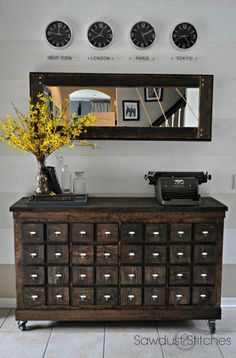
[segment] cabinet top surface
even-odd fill
[[[82,205],[69,202],[65,202],[61,203],[55,202],[48,204],[44,202],[40,203],[38,202],[34,205],[28,201],[28,197],[23,197],[10,207],[10,211],[17,212],[51,212],[74,211],[82,211],[80,212],[93,211],[141,211],[173,212],[180,211],[196,212],[211,211],[217,211],[224,212],[228,210],[227,206],[226,206],[215,199],[210,197],[202,197],[200,204],[192,206],[185,206],[181,205],[177,206],[165,206],[160,204],[155,198],[149,197],[89,197],[87,203]]]

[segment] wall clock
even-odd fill
[[[192,24],[185,22],[178,24],[174,29],[171,35],[171,38],[174,45],[179,49],[183,50],[191,48],[196,43],[197,39],[197,32],[195,28]]]
[[[72,31],[70,27],[64,22],[60,21],[53,21],[47,26],[46,31],[46,38],[48,42],[52,47],[57,48],[62,48],[66,47],[71,43],[72,39]]]
[[[147,48],[151,46],[154,42],[156,38],[156,34],[154,29],[152,25],[149,23],[144,21],[140,21],[133,25],[133,26],[130,32],[130,39],[132,44],[137,48]]]
[[[101,49],[108,47],[112,43],[113,37],[113,32],[110,26],[106,23],[101,21],[97,21],[90,25],[90,26],[87,33],[87,37],[90,44],[91,45],[96,48]]]

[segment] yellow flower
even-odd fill
[[[73,147],[72,141],[78,138],[81,134],[85,134],[87,131],[86,127],[93,125],[96,120],[96,116],[89,114],[78,118],[74,112],[69,120],[66,117],[66,112],[68,105],[68,101],[64,102],[61,109],[55,115],[49,105],[51,101],[53,104],[53,98],[46,98],[42,93],[38,95],[38,101],[34,104],[31,98],[29,101],[29,115],[22,114],[14,105],[14,107],[17,117],[17,121],[7,114],[5,122],[0,121],[0,142],[6,141],[8,145],[33,154],[38,158],[36,159],[44,160],[53,152],[63,146]],[[90,146],[95,147],[94,145],[84,140],[79,140],[80,144],[83,146]]]

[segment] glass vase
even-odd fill
[[[45,160],[41,160],[37,159],[38,169],[38,171],[36,175],[36,186],[35,193],[38,194],[45,194],[49,193],[48,183],[48,179],[46,173],[46,169]]]

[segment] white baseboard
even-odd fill
[[[226,298],[228,297],[222,297],[221,302],[221,307],[236,307],[236,298],[234,297]]]
[[[5,307],[8,308],[15,308],[16,306],[16,299],[14,298],[0,298],[0,307],[5,308]]]
[[[4,308],[5,307],[12,308],[16,307],[16,299],[14,298],[0,298],[0,307]],[[221,307],[236,307],[236,298],[233,297],[231,298],[222,297],[221,302]]]

